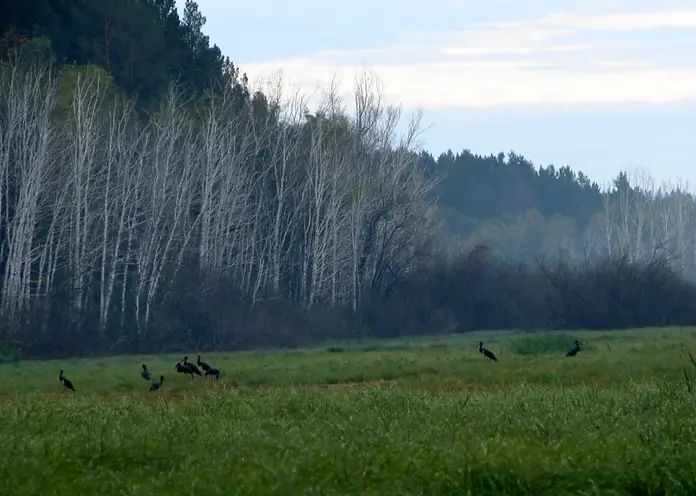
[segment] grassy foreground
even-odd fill
[[[696,392],[690,393],[689,380],[696,380],[696,368],[686,352],[696,355],[695,330],[661,329],[596,333],[477,333],[434,339],[333,344],[316,349],[204,355],[203,359],[223,370],[221,381],[189,380],[172,370],[179,356],[139,357],[31,362],[0,365],[0,482],[0,494],[24,495],[81,494],[205,494],[210,495],[285,494],[520,494],[539,495],[586,494],[696,494]],[[165,374],[165,390],[152,394],[138,372],[145,361],[156,376]],[[78,392],[65,395],[57,379],[61,367]],[[498,363],[490,362],[475,350],[479,339],[499,357]],[[576,358],[563,357],[576,338],[586,345]]]

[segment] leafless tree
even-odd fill
[[[12,320],[27,310],[44,313],[43,323],[55,308],[57,289],[67,293],[71,329],[78,333],[91,332],[86,319],[94,319],[96,336],[103,340],[119,324],[124,338],[147,339],[156,306],[167,302],[173,283],[191,273],[211,282],[221,275],[254,304],[261,295],[289,296],[306,308],[321,304],[348,306],[358,312],[365,292],[384,295],[398,281],[419,266],[431,248],[440,222],[432,197],[433,181],[425,179],[415,163],[421,116],[417,112],[404,133],[398,134],[403,109],[386,103],[378,80],[367,71],[355,82],[353,111],[347,110],[335,79],[328,87],[314,116],[307,112],[309,97],[298,92],[282,93],[282,80],[271,81],[263,92],[246,99],[235,87],[218,88],[197,103],[184,101],[173,86],[146,124],[135,115],[133,103],[112,96],[99,71],[78,72],[68,94],[59,95],[49,68],[18,63],[1,67],[0,74],[0,249],[2,269],[1,317]],[[35,295],[43,304],[30,304]],[[125,326],[134,321],[135,331]]]
[[[695,226],[694,205],[694,200],[689,191],[689,183],[678,180],[673,183],[664,185],[665,193],[659,201],[660,210],[662,217],[663,236],[668,242],[669,254],[678,264],[677,268],[683,273],[687,272],[690,238]]]
[[[66,206],[65,211],[69,243],[68,259],[71,284],[72,307],[75,313],[77,328],[81,328],[83,314],[92,283],[94,272],[99,265],[99,257],[103,250],[96,235],[102,214],[105,180],[103,162],[103,144],[105,140],[105,123],[101,113],[104,108],[104,95],[99,75],[95,73],[85,75],[78,73],[75,88],[71,96],[71,103],[67,124],[61,137],[67,145],[65,170],[67,185]]]
[[[355,90],[355,118],[353,128],[354,145],[352,154],[354,177],[359,176],[352,189],[351,230],[353,271],[353,307],[357,309],[361,296],[362,287],[369,287],[371,291],[378,291],[386,273],[397,274],[406,268],[412,259],[407,247],[416,251],[434,231],[435,227],[430,194],[435,182],[425,180],[422,174],[416,170],[413,149],[420,130],[420,113],[409,124],[406,134],[397,140],[396,129],[401,117],[401,108],[387,105],[384,100],[379,83],[367,71],[357,80]]]
[[[149,141],[144,162],[146,168],[137,194],[136,203],[144,222],[140,224],[135,241],[135,254],[137,262],[137,282],[135,290],[135,302],[139,339],[145,339],[150,319],[152,307],[156,294],[165,292],[166,285],[174,276],[182,264],[183,256],[198,222],[200,213],[191,215],[195,190],[193,186],[197,169],[195,165],[201,152],[195,145],[191,120],[187,116],[180,94],[172,87],[163,103],[161,110],[153,119],[148,129]],[[165,278],[164,269],[168,270]]]
[[[50,198],[47,194],[54,158],[51,153],[57,132],[50,117],[55,108],[57,88],[48,68],[37,64],[27,64],[19,59],[3,65],[0,75],[0,211],[0,255],[5,261],[0,311],[7,320],[12,321],[26,308],[32,294],[32,280],[33,264],[41,257],[42,249],[37,244],[37,231],[42,214],[50,203]]]
[[[131,104],[120,99],[115,101],[109,110],[103,164],[104,183],[102,191],[101,214],[102,227],[100,232],[101,252],[99,299],[99,314],[100,332],[103,336],[108,323],[109,311],[114,294],[116,281],[121,277],[122,295],[121,315],[125,318],[125,292],[128,285],[128,271],[134,233],[138,225],[136,197],[144,171],[143,151],[147,145],[147,135],[136,126]]]

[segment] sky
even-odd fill
[[[696,162],[689,146],[696,137],[696,2],[692,0],[529,0],[429,0],[276,1],[198,0],[199,7],[208,20],[203,32],[253,81],[265,80],[281,74],[285,85],[312,94],[318,84],[326,87],[336,75],[347,95],[352,89],[354,78],[367,68],[378,76],[388,101],[403,105],[406,114],[422,108],[425,131],[421,137],[424,148],[434,154],[465,149],[484,155],[515,151],[538,165],[570,165],[604,186],[623,169],[648,172],[656,184],[669,180],[696,190]]]

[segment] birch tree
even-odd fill
[[[19,59],[3,65],[0,75],[0,227],[1,239],[0,254],[4,262],[2,297],[0,308],[3,317],[12,323],[27,306],[31,297],[33,264],[41,256],[37,238],[42,207],[47,205],[50,199],[46,193],[54,159],[51,153],[56,134],[51,118],[56,102],[56,86],[48,68],[35,64],[25,65]]]
[[[302,139],[301,127],[307,100],[296,90],[287,102],[283,102],[282,82],[279,78],[276,84],[271,100],[277,107],[282,108],[280,116],[283,124],[276,127],[277,131],[273,138],[273,148],[272,159],[266,172],[271,188],[269,213],[272,217],[272,231],[269,240],[268,254],[270,265],[270,290],[276,294],[281,290],[280,284],[287,265],[292,236],[299,226],[298,220],[300,213],[298,202],[299,192],[303,187],[301,174],[297,165],[301,153]]]
[[[193,187],[199,150],[194,146],[192,136],[192,125],[185,111],[179,95],[172,88],[148,130],[149,140],[144,163],[146,167],[136,200],[140,215],[144,220],[134,241],[137,267],[137,281],[135,291],[135,312],[137,317],[138,335],[141,341],[146,338],[153,303],[157,292],[165,293],[167,286],[182,263],[184,254],[198,221],[198,215],[190,216],[195,191]],[[168,266],[169,270],[166,278],[164,272]]]
[[[652,222],[653,206],[652,198],[654,190],[654,181],[647,171],[637,169],[621,172],[615,181],[614,190],[606,193],[604,201],[605,215],[605,231],[609,253],[626,253],[633,262],[652,256],[651,252],[646,251],[647,241],[650,237],[650,223]]]
[[[198,243],[200,266],[206,270],[225,270],[233,264],[234,254],[242,241],[236,234],[244,221],[244,215],[248,210],[248,202],[251,194],[252,178],[246,168],[250,158],[254,155],[255,145],[248,116],[243,112],[236,112],[234,107],[239,104],[231,89],[227,88],[218,96],[212,97],[207,105],[200,111],[201,127],[200,134],[197,139],[203,152],[199,157],[200,197],[198,201],[200,210],[200,225]]]
[[[69,317],[66,324],[79,338],[94,327],[98,340],[134,338],[141,345],[149,339],[156,310],[167,309],[174,281],[189,289],[188,280],[212,289],[217,284],[232,284],[244,300],[254,303],[267,296],[288,296],[305,309],[326,304],[359,310],[366,292],[379,296],[388,292],[394,283],[417,267],[435,235],[437,219],[431,193],[434,182],[425,179],[416,166],[415,150],[421,123],[417,114],[403,134],[396,133],[403,114],[401,108],[386,103],[379,82],[367,72],[357,80],[354,90],[354,113],[346,110],[335,79],[328,87],[316,116],[307,113],[308,97],[297,93],[283,94],[281,80],[273,81],[275,89],[249,95],[246,87],[218,88],[196,103],[183,101],[174,87],[164,98],[160,110],[143,123],[130,103],[111,94],[108,77],[96,69],[73,71],[60,96],[48,68],[14,65],[0,70],[0,257],[3,280],[0,310],[4,319],[17,320],[27,310],[40,315],[44,332],[55,313]],[[30,305],[34,296],[40,296],[42,304]]]
[[[689,185],[678,180],[674,183],[665,183],[662,188],[663,192],[656,202],[659,215],[655,219],[660,225],[662,235],[668,250],[668,255],[676,261],[676,267],[680,272],[685,273],[687,269],[690,238],[694,227],[694,203],[692,195],[688,191]]]
[[[98,260],[101,252],[96,234],[103,204],[103,175],[102,146],[104,138],[104,130],[101,112],[104,108],[104,91],[98,73],[91,73],[84,75],[78,73],[74,91],[71,96],[71,102],[67,129],[62,138],[67,142],[67,155],[66,172],[68,176],[67,215],[69,242],[68,256],[72,303],[78,328],[82,326],[82,317],[90,290],[94,271],[98,266]]]
[[[128,265],[133,239],[133,232],[139,223],[136,214],[136,194],[144,174],[143,150],[147,144],[147,137],[135,124],[131,105],[122,100],[116,100],[109,111],[103,165],[104,183],[102,192],[101,211],[101,230],[97,234],[101,243],[99,293],[99,329],[103,338],[109,321],[110,309],[114,295],[116,282],[120,277],[122,286],[122,300],[128,285]],[[122,303],[121,312],[125,313],[125,303]]]
[[[362,137],[359,149],[375,150],[371,158],[373,163],[367,162],[370,179],[367,196],[370,200],[359,207],[364,211],[363,230],[358,267],[358,278],[373,291],[379,291],[387,271],[395,275],[407,269],[413,253],[399,253],[398,246],[417,248],[435,229],[432,202],[428,197],[435,183],[426,181],[415,167],[415,158],[412,150],[421,129],[420,114],[416,114],[408,127],[408,132],[398,141],[396,135],[396,128],[402,117],[402,108],[385,105],[380,85],[368,73],[358,80],[356,87],[356,136]]]

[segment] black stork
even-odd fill
[[[145,380],[150,380],[151,378],[151,374],[149,370],[147,368],[146,364],[142,364],[142,368],[141,375]]]
[[[75,391],[75,389],[71,381],[63,376],[64,371],[61,368],[59,376],[59,381],[65,386],[66,390],[69,389],[73,391]]]
[[[188,363],[188,356],[183,357],[183,365],[189,367],[193,373],[200,376],[202,375],[199,368],[194,364],[192,363]]]
[[[174,370],[179,373],[186,374],[190,374],[188,375],[192,378],[193,376],[193,371],[190,366],[191,364],[184,365],[180,362],[178,363],[177,363]]]
[[[212,367],[210,367],[205,371],[205,375],[206,379],[210,376],[216,378],[214,379],[219,380],[220,376],[220,370]]]
[[[200,367],[206,372],[212,368],[208,363],[204,362],[202,362],[200,358],[200,354],[199,353],[197,360],[197,365]]]
[[[149,391],[158,391],[162,388],[164,381],[164,376],[162,375],[159,382],[156,381],[151,384],[149,388]]]
[[[575,346],[566,353],[566,357],[572,357],[577,355],[577,354],[580,350],[580,345],[578,341],[576,340],[575,342],[574,340]]]
[[[485,348],[483,348],[483,343],[479,341],[479,352],[486,356],[488,358],[494,361],[498,361],[495,355],[489,350]]]

